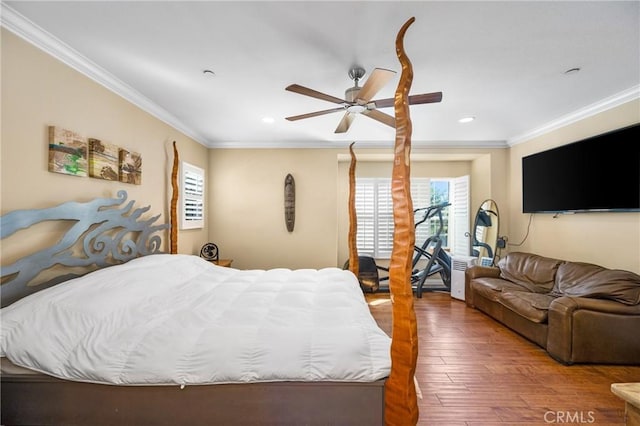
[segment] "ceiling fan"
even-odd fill
[[[357,86],[359,82],[365,74],[364,68],[356,66],[349,70],[349,76],[355,83],[353,87],[346,89],[344,99],[319,92],[315,90],[295,84],[289,85],[286,90],[341,105],[338,107],[285,118],[290,121],[294,121],[318,116],[336,112],[345,111],[343,116],[334,133],[345,133],[350,127],[356,115],[361,114],[394,128],[396,118],[377,109],[394,106],[394,98],[371,100],[376,94],[396,73],[389,69],[375,68],[362,87]],[[408,96],[409,105],[440,102],[442,98],[442,91],[424,94]]]

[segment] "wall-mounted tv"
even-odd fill
[[[640,123],[528,156],[522,158],[522,169],[523,213],[548,213],[604,211],[640,211]]]

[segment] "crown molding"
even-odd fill
[[[413,151],[410,154],[410,160],[413,162],[464,162],[473,161],[487,154],[473,153],[421,153]],[[390,162],[394,160],[394,153],[369,153],[359,150],[356,154],[357,160],[359,162]],[[346,153],[338,153],[337,158],[338,162],[347,162],[351,161],[351,155]]]
[[[4,3],[0,3],[0,25],[16,35],[60,61],[135,105],[141,109],[205,146],[209,146],[209,141],[201,135],[191,129],[170,113],[84,56],[68,45],[43,29]]]
[[[598,114],[626,103],[640,98],[640,85],[636,85],[628,89],[566,115],[537,128],[508,140],[507,143],[509,147],[525,142],[542,135],[572,124]]]
[[[356,142],[357,148],[390,149],[395,145],[393,141],[322,141],[312,140],[306,141],[305,140],[292,142],[269,141],[239,142],[241,141],[221,142],[215,142],[208,144],[209,148],[216,149],[281,149],[285,148],[294,149],[337,149],[348,148],[351,143]],[[444,148],[467,149],[479,149],[508,148],[506,141],[412,141],[412,149]]]

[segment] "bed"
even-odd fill
[[[324,424],[331,422],[354,424],[383,424],[384,383],[390,368],[389,337],[379,329],[371,316],[354,274],[333,267],[317,270],[240,270],[218,266],[193,255],[160,253],[158,234],[167,226],[154,224],[157,218],[141,219],[148,208],[135,209],[124,191],[117,198],[67,203],[48,209],[12,212],[2,217],[3,238],[29,226],[56,220],[74,223],[56,244],[3,267],[0,355],[2,359],[2,424],[211,424],[212,419],[223,424]],[[54,264],[76,271],[79,267],[102,266],[86,274],[64,274],[34,286],[27,285]]]
[[[197,424],[247,424],[291,423],[306,424],[346,423],[351,424],[381,424],[385,379],[390,371],[389,337],[375,325],[354,275],[336,268],[313,270],[239,270],[218,266],[192,255],[151,254],[117,266],[108,267],[35,293],[2,309],[2,424],[137,424]]]
[[[411,66],[401,43],[412,18],[399,31],[396,46],[402,70],[395,99],[396,139],[392,185],[395,230],[390,272],[390,286],[393,303],[393,339],[389,339],[374,323],[354,272],[337,269],[247,271],[218,267],[194,256],[175,254],[175,206],[171,210],[171,254],[161,254],[158,233],[168,225],[153,225],[157,218],[140,219],[149,207],[131,211],[133,202],[125,203],[127,193],[119,192],[116,199],[98,199],[85,203],[70,202],[50,209],[12,212],[2,217],[2,238],[43,221],[62,220],[74,223],[56,245],[18,260],[2,269],[2,329],[0,350],[2,365],[1,424],[106,424],[274,424],[416,425],[418,414],[414,378],[417,355],[417,332],[410,279],[413,242],[413,218],[409,186],[409,157],[411,128],[407,99],[412,77]],[[72,270],[29,284],[42,278],[40,272],[63,264]],[[96,271],[78,273],[78,268]]]

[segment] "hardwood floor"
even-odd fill
[[[565,366],[551,359],[544,350],[480,312],[467,307],[464,302],[451,298],[448,293],[426,292],[421,299],[414,299],[419,331],[419,356],[416,374],[422,394],[419,404],[420,416],[419,425],[439,426],[539,425],[564,424],[624,425],[624,402],[610,392],[610,384],[620,382],[640,382],[640,366],[573,365]],[[373,315],[381,328],[391,334],[391,305],[388,294],[378,293],[366,297]]]

